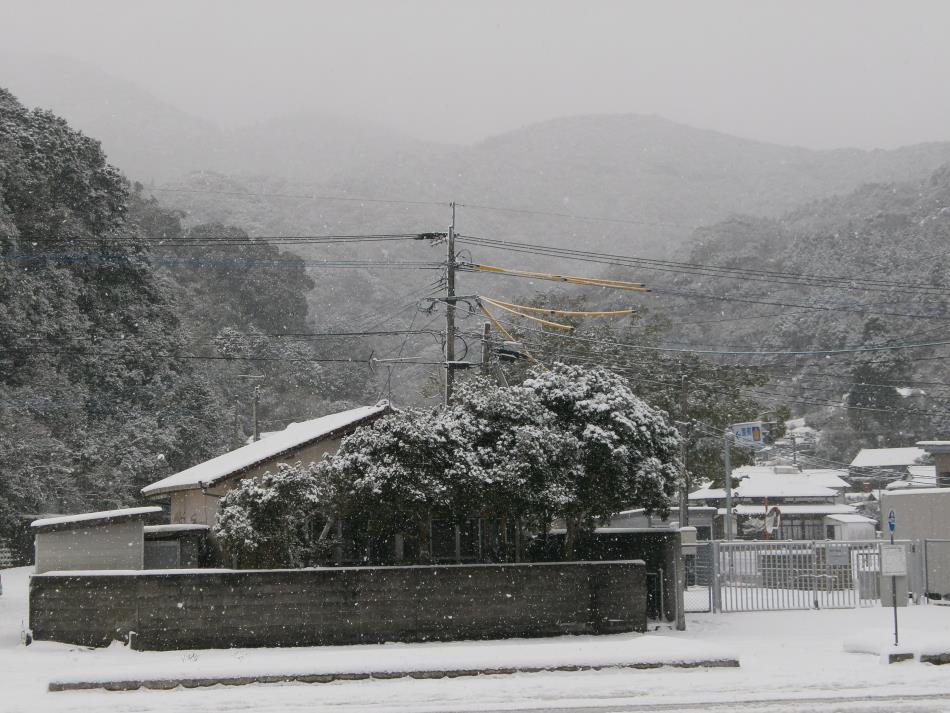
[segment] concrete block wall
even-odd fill
[[[153,650],[271,646],[292,646],[546,636],[644,631],[646,627],[645,563],[639,561],[390,567],[334,568],[302,570],[220,571],[170,573],[37,575],[32,578],[30,588],[30,625],[34,638],[99,647],[132,635],[134,648]]]

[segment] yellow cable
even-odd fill
[[[474,270],[506,275],[525,277],[551,281],[565,282],[580,285],[605,287],[630,291],[645,292],[650,291],[643,284],[602,278],[589,278],[574,276],[534,272],[492,266],[474,263],[467,265]]]
[[[553,315],[586,317],[609,316],[626,316],[634,313],[634,309],[630,308],[621,310],[603,311],[577,311],[546,308],[540,308],[514,304],[500,301],[493,298],[483,298],[498,306],[504,306],[523,311],[530,312]]]
[[[500,333],[509,341],[515,343],[519,343],[498,321],[486,308],[480,299],[478,299],[477,303],[480,309],[499,333]],[[532,363],[544,366],[541,362],[532,355],[525,349],[524,353],[527,360]]]
[[[574,331],[573,326],[547,320],[532,316],[518,311],[488,298],[479,296],[481,299],[498,308],[525,319],[556,329],[564,331]]]

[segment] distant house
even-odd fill
[[[244,479],[257,477],[274,470],[279,463],[318,462],[326,455],[336,451],[342,439],[361,426],[369,424],[391,410],[387,401],[373,406],[361,407],[291,425],[260,440],[189,468],[143,488],[142,494],[153,500],[168,500],[170,504],[170,517],[172,525],[195,524],[211,526],[215,523],[220,498]]]
[[[675,508],[666,519],[648,515],[643,508],[622,511],[599,523],[599,528],[605,531],[616,528],[650,528],[667,529],[679,527],[679,513]],[[696,540],[705,541],[712,539],[713,524],[716,514],[716,508],[704,506],[689,506],[688,511],[688,524],[696,529]]]
[[[934,460],[934,469],[935,485],[938,487],[950,487],[950,441],[922,441],[915,444],[925,451]]]
[[[920,447],[900,447],[898,448],[886,448],[864,449],[860,450],[851,463],[849,469],[849,479],[857,485],[863,485],[868,488],[882,488],[892,481],[899,480],[905,476],[908,466],[917,465],[928,453]]]
[[[906,474],[899,480],[892,481],[886,485],[885,490],[890,491],[911,488],[933,488],[937,486],[936,467],[933,465],[916,465],[914,466],[908,466]]]
[[[736,537],[743,537],[744,525],[763,520],[773,508],[779,508],[779,527],[771,535],[771,539],[837,539],[854,534],[857,529],[840,527],[849,523],[828,519],[834,516],[860,516],[854,506],[845,503],[845,493],[850,486],[842,477],[843,471],[831,469],[815,469],[804,471],[792,466],[748,466],[735,469],[733,476],[732,503]],[[715,507],[714,537],[721,538],[725,535],[726,493],[725,489],[708,487],[689,493],[690,505],[705,505]],[[863,517],[864,526],[870,523],[873,532],[874,521]]]

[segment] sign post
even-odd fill
[[[896,514],[893,509],[888,512],[887,518],[890,537],[890,544],[881,546],[881,573],[885,576],[891,576],[892,596],[894,627],[894,646],[898,645],[897,589],[897,581],[899,576],[906,576],[906,553],[903,546],[894,544],[894,535],[896,528]]]

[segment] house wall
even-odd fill
[[[30,626],[35,639],[102,647],[134,630],[133,647],[150,650],[375,643],[390,641],[450,640],[546,636],[646,631],[646,573],[643,561],[336,568],[301,570],[240,571],[34,576],[30,584]]]
[[[338,449],[342,438],[319,441],[296,451],[262,463],[206,490],[197,489],[177,491],[170,494],[170,523],[175,524],[203,524],[211,526],[215,524],[220,499],[244,479],[259,477],[269,471],[274,472],[279,463],[300,463],[307,464],[321,461],[325,455],[335,453]]]
[[[127,570],[139,570],[143,568],[144,545],[143,522],[139,519],[108,524],[38,532],[35,536],[36,573],[58,570],[95,570],[104,569]]]

